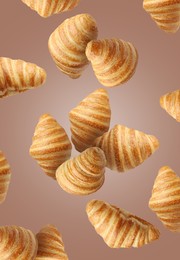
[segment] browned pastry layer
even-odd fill
[[[80,0],[20,0],[24,3],[33,10],[34,10],[41,16],[45,18],[58,13],[71,10],[77,6]]]
[[[31,231],[21,227],[15,226],[1,226],[0,229],[0,259],[3,260],[34,260],[36,256],[37,251],[37,247],[38,247],[36,239],[34,235]]]
[[[0,203],[3,203],[6,198],[10,182],[11,175],[9,163],[7,161],[2,151],[0,151]]]
[[[70,158],[72,146],[68,137],[63,127],[61,127],[58,123],[52,116],[48,114],[43,114],[40,118],[38,123],[35,129],[35,131],[32,144],[30,148],[30,154],[33,158],[37,160],[38,163],[47,175],[55,179],[55,173],[57,168],[64,162]]]
[[[129,80],[133,75],[135,71],[138,60],[138,56],[137,52],[135,48],[131,43],[118,39],[105,39],[101,40],[93,40],[88,43],[86,50],[86,55],[91,64],[95,74],[99,82],[104,86],[111,87],[119,85]]]
[[[93,145],[93,141],[98,137],[109,130],[109,127],[111,115],[111,111],[109,101],[108,93],[103,89],[98,89],[92,93],[80,102],[78,106],[72,109],[69,114],[69,117],[71,124],[72,141],[75,146],[76,150],[81,152]]]
[[[55,63],[60,70],[72,78],[78,78],[82,73],[85,67],[88,63],[88,61],[85,54],[85,50],[88,42],[92,40],[97,38],[98,32],[96,22],[93,17],[88,14],[80,14],[65,20],[61,25],[60,24],[57,28],[50,36],[48,44],[50,53]]]
[[[102,201],[96,200],[91,200],[87,205],[86,210],[89,220],[94,227],[97,233],[102,237],[104,241],[109,247],[114,248],[121,248],[140,247],[153,241],[159,238],[160,233],[153,225],[146,221],[138,217],[131,214],[123,209],[118,208],[115,206],[109,204]]]
[[[35,259],[38,260],[68,260],[68,257],[65,251],[64,245],[61,234],[59,232],[55,226],[51,225],[47,225],[39,231],[40,232],[36,235],[38,242],[38,250],[37,255]]]
[[[160,98],[160,104],[163,109],[178,122],[180,122],[180,90],[176,90],[176,91],[169,93],[168,93],[164,95]]]
[[[96,192],[103,185],[105,176],[104,175],[106,163],[105,155],[101,149],[96,147],[91,147],[86,150],[76,157],[69,160],[64,163],[57,169],[56,173],[56,177],[58,182],[62,189],[69,193],[77,195],[87,195]]]
[[[143,6],[147,13],[148,12],[151,16],[152,18],[160,28],[166,32],[171,33],[176,33],[180,26],[180,0],[144,0],[143,2]]]
[[[136,167],[142,163],[150,156],[154,153],[159,146],[159,143],[156,137],[151,135],[148,135],[140,131],[129,128],[125,126],[115,125],[111,130],[95,140],[94,145],[100,148],[104,151],[107,161],[107,165],[110,169],[115,170],[119,172],[123,172]]]
[[[166,166],[165,166],[160,169],[158,174],[155,180],[152,192],[152,195],[149,202],[149,207],[155,212],[166,228],[167,228],[171,231],[178,232],[180,232],[180,179],[176,174],[170,167]]]
[[[0,98],[6,97],[7,96],[11,96],[17,93],[20,93],[37,87],[41,85],[45,82],[46,78],[46,74],[45,70],[32,63],[26,62],[22,60],[14,60],[9,58],[1,57],[0,60]]]

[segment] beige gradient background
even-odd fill
[[[165,229],[156,216],[148,207],[148,201],[150,197],[153,183],[158,171],[161,166],[168,165],[180,174],[179,156],[180,152],[179,124],[160,108],[159,103],[160,96],[168,92],[178,89],[180,85],[180,31],[173,35],[167,34],[159,29],[142,7],[142,0],[118,0],[107,1],[101,0],[82,0],[78,7],[71,11],[44,19],[32,11],[19,0],[0,0],[0,56],[23,59],[37,64],[46,69],[48,77],[46,83],[43,87],[15,96],[0,100],[0,149],[6,154],[12,170],[12,178],[7,198],[4,204],[0,205],[0,225],[19,225],[30,229],[36,233],[43,226],[50,223],[56,225],[62,234],[67,252],[71,260],[111,260],[127,259],[148,260],[153,259],[174,260],[179,259],[179,252],[180,238],[178,234],[174,234]],[[101,86],[96,79],[90,66],[86,70],[80,79],[73,80],[58,71],[49,54],[47,46],[48,38],[53,30],[65,19],[74,15],[89,12],[97,21],[99,29],[99,38],[116,37],[132,42],[137,48],[139,55],[139,61],[135,75],[129,82],[116,88],[108,89],[112,111],[111,126],[118,123],[155,135],[160,140],[160,149],[142,165],[124,174],[120,174],[107,170],[105,184],[97,193],[84,197],[78,197],[67,194],[61,189],[55,181],[45,175],[34,160],[29,155],[29,149],[35,126],[40,116],[44,113],[49,113],[57,119],[70,136],[68,113],[84,97]],[[158,227],[161,233],[159,240],[139,249],[110,249],[96,233],[87,218],[85,211],[86,203],[92,199],[101,199],[125,209],[149,221]],[[77,154],[74,149],[73,155]]]

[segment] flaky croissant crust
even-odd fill
[[[112,248],[118,248],[122,247],[126,248],[133,247],[140,247],[153,241],[159,238],[159,232],[153,225],[146,221],[138,217],[133,215],[125,210],[109,204],[99,200],[92,200],[86,205],[86,210],[89,220],[94,227],[96,231],[104,240],[107,245]]]
[[[81,152],[93,145],[93,141],[104,133],[108,131],[110,123],[111,113],[108,94],[106,90],[102,89],[98,89],[90,94],[84,99],[74,108],[69,112],[69,118],[71,125],[71,131],[72,135],[71,137],[72,141],[75,146],[76,150]]]

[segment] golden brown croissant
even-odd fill
[[[136,247],[140,247],[153,241],[159,238],[160,233],[153,225],[146,221],[138,217],[131,214],[123,209],[117,208],[116,206],[97,200],[92,200],[87,204],[86,211],[90,222],[94,227],[97,233],[102,237],[104,241],[109,247],[114,248],[123,248]]]
[[[148,157],[154,153],[159,146],[159,143],[156,137],[151,135],[148,135],[140,131],[136,130],[123,126],[119,125],[115,125],[111,130],[95,140],[94,145],[100,148],[104,151],[107,161],[107,165],[110,169],[115,170],[119,172],[123,172],[136,167],[145,161]]]
[[[118,39],[105,39],[101,40],[93,40],[88,43],[86,50],[86,55],[88,59],[91,63],[95,74],[98,80],[101,84],[105,86],[110,87],[116,86],[129,80],[133,75],[135,71],[138,60],[138,56],[137,52],[135,48],[131,43]]]
[[[77,195],[87,195],[96,192],[103,185],[104,181],[104,174],[105,170],[106,162],[105,156],[102,150],[96,147],[91,147],[86,150],[76,157],[69,160],[64,163],[57,169],[56,173],[56,177],[58,182],[62,189],[69,193]]]
[[[93,17],[88,14],[80,14],[65,20],[50,36],[48,44],[50,53],[55,63],[60,70],[72,78],[78,78],[81,74],[85,67],[88,63],[88,61],[85,54],[85,50],[88,42],[92,40],[97,38],[98,33],[96,23]]]
[[[75,146],[76,150],[81,152],[88,148],[92,146],[93,142],[96,138],[100,136],[104,133],[108,131],[110,122],[111,115],[111,111],[109,102],[109,98],[107,92],[103,89],[98,89],[92,93],[80,102],[78,106],[72,109],[69,114],[69,117],[71,124],[72,141]]]
[[[36,256],[37,250],[38,245],[37,244],[36,238],[32,232],[31,231],[21,227],[15,226],[3,226],[1,227],[0,228],[0,242],[1,240],[0,247],[0,259],[3,260],[34,260]]]
[[[35,129],[35,131],[32,144],[30,148],[30,155],[35,159],[36,159],[41,168],[42,168],[47,175],[55,179],[55,173],[57,168],[65,161],[70,158],[72,146],[67,135],[65,131],[52,116],[48,114],[43,114],[40,118],[38,123]]]
[[[20,0],[24,3],[33,10],[34,10],[41,16],[45,18],[58,13],[71,10],[78,5],[78,4],[80,0]]]
[[[155,181],[152,192],[152,195],[149,202],[149,207],[155,212],[166,228],[167,228],[171,231],[178,232],[180,232],[180,179],[176,174],[170,167],[166,166],[165,166],[160,169]]]
[[[36,235],[38,242],[38,250],[36,258],[36,260],[54,260],[52,259],[61,260],[68,260],[68,257],[65,251],[64,245],[61,234],[59,232],[55,226],[51,225],[47,225],[39,231],[40,232]]]
[[[0,203],[3,203],[6,198],[9,186],[11,176],[10,167],[2,151],[0,151]]]
[[[179,29],[180,25],[180,0],[144,0],[143,5],[144,9],[150,14],[152,18],[160,28],[166,32],[173,33],[174,33]]]
[[[41,85],[45,82],[46,78],[46,74],[45,70],[41,68],[34,64],[20,60],[14,60],[9,58],[1,57],[0,60],[0,98],[13,95],[17,93],[20,93],[37,87]]]
[[[176,91],[169,93],[168,93],[164,95],[160,98],[160,104],[162,108],[166,110],[167,113],[179,122],[180,122],[180,90],[176,90]]]

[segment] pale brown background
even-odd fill
[[[109,1],[99,0],[82,0],[78,7],[72,11],[56,15],[45,20],[32,11],[19,0],[0,0],[0,56],[5,56],[13,58],[18,58],[33,62],[45,68],[48,75],[46,84],[41,88],[8,98],[0,100],[0,148],[6,154],[12,169],[12,179],[6,202],[0,206],[0,225],[16,224],[31,229],[36,233],[43,225],[51,223],[57,226],[62,234],[70,260],[103,260],[136,259],[140,260],[161,259],[179,259],[179,252],[180,238],[178,234],[171,233],[165,229],[155,215],[148,207],[148,201],[150,197],[153,183],[159,168],[164,165],[169,165],[178,173],[180,173],[179,155],[180,153],[179,124],[162,110],[159,105],[159,99],[161,95],[179,88],[180,84],[180,31],[173,35],[167,34],[159,29],[142,8],[142,1],[136,0],[113,0]],[[63,20],[71,16],[86,12],[90,13],[97,21],[99,29],[99,38],[108,37],[117,37],[132,42],[139,51],[139,61],[136,73],[130,81],[122,86],[108,90],[112,109],[112,117],[111,126],[118,123],[155,135],[159,138],[161,144],[159,150],[141,166],[124,174],[120,174],[107,170],[105,184],[97,193],[84,197],[78,197],[67,194],[60,188],[56,182],[45,175],[34,160],[30,157],[28,152],[35,126],[40,116],[44,113],[51,113],[66,130],[70,136],[68,113],[82,98],[101,86],[97,81],[90,66],[80,79],[73,80],[62,74],[55,66],[48,52],[47,43],[49,35]],[[85,211],[86,203],[92,199],[101,199],[123,208],[155,224],[161,231],[160,240],[140,249],[110,249],[96,233],[88,221]],[[77,154],[73,149],[73,155]]]

